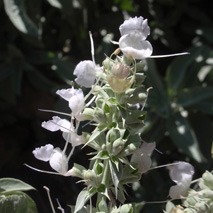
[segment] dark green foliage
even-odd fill
[[[91,59],[88,31],[92,31],[94,39],[96,52],[96,62],[101,63],[105,54],[109,55],[117,47],[106,41],[106,33],[113,33],[113,40],[118,40],[120,35],[118,28],[123,21],[123,11],[132,16],[141,16],[148,18],[151,29],[151,33],[148,39],[152,44],[154,51],[153,55],[166,54],[187,51],[191,54],[174,58],[147,60],[149,67],[146,72],[147,78],[145,82],[148,87],[154,87],[149,93],[146,120],[147,125],[144,129],[143,139],[149,142],[157,141],[157,148],[165,154],[153,153],[157,164],[163,164],[178,160],[189,160],[193,162],[198,173],[211,168],[211,156],[210,152],[213,139],[213,126],[212,122],[213,108],[213,54],[212,50],[213,38],[212,21],[213,17],[211,1],[204,0],[158,0],[154,1],[128,0],[81,0],[77,1],[67,0],[0,0],[0,22],[1,26],[0,33],[0,124],[1,132],[0,136],[1,146],[0,168],[2,177],[6,175],[10,169],[20,168],[22,164],[31,161],[29,156],[33,148],[52,140],[60,145],[59,137],[49,139],[45,136],[46,132],[41,130],[40,122],[52,116],[37,112],[37,108],[56,109],[64,109],[64,103],[59,102],[55,96],[55,91],[59,88],[70,87],[70,81],[74,81],[73,71],[76,64],[81,60],[87,60]],[[163,187],[169,189],[167,178],[164,173],[157,170],[153,174],[159,179],[151,182],[150,173],[142,179],[142,189],[137,197],[139,201],[145,200],[161,200],[166,199],[166,193],[161,194]],[[70,195],[64,196],[64,203],[72,204],[80,190],[74,182],[72,199]],[[150,205],[144,208],[144,212],[161,212],[162,207]],[[16,174],[10,172],[11,175],[27,176],[26,172],[21,175],[17,169]],[[87,161],[77,157],[73,161]],[[152,195],[156,189],[156,195]],[[41,174],[35,173],[38,177]],[[135,198],[135,194],[131,196]]]

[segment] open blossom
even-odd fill
[[[52,120],[42,122],[42,127],[48,130],[53,132],[56,131],[60,130],[64,133],[62,134],[64,139],[72,144],[73,147],[80,145],[85,143],[85,138],[81,135],[77,135],[74,131],[74,129],[72,125],[69,121],[65,119],[61,119],[61,118],[57,116],[53,116]]]
[[[169,196],[173,199],[177,199],[185,195],[189,188],[192,180],[192,177],[194,173],[194,169],[192,165],[186,162],[178,162],[179,164],[174,165],[170,167],[169,168],[169,174],[171,178],[177,185],[171,187],[169,191]]]
[[[155,148],[156,145],[155,142],[151,143],[147,143],[145,142],[141,145],[140,149],[136,150],[133,154],[131,160],[131,162],[137,163],[138,164],[138,168],[140,173],[144,173],[148,171],[150,169],[152,162],[151,158],[150,156]]]
[[[78,85],[88,88],[92,88],[90,87],[94,84],[96,77],[96,72],[102,71],[101,70],[101,68],[94,63],[95,62],[88,60],[84,60],[86,61],[81,61],[76,67],[74,71],[74,75],[78,76],[77,77],[75,80]]]
[[[75,117],[80,115],[83,110],[85,106],[85,103],[83,91],[80,89],[68,88],[70,89],[65,89],[59,90],[55,93],[59,95],[62,97],[62,98],[69,102],[69,106],[72,111],[72,115],[75,116]]]
[[[125,56],[129,58],[140,59],[146,58],[151,56],[152,54],[153,49],[151,44],[147,41],[142,39],[141,37],[141,33],[135,32],[131,32],[133,33],[126,34],[119,39],[119,45],[121,50]]]
[[[175,56],[187,54],[189,53],[181,53],[166,55],[156,56],[152,56],[153,49],[151,44],[146,39],[147,37],[150,33],[150,28],[149,28],[147,19],[144,20],[143,17],[134,17],[124,21],[124,22],[119,28],[121,35],[121,37],[118,42],[120,49],[127,58],[141,59],[148,58],[157,58]]]
[[[72,172],[68,171],[68,160],[66,156],[60,149],[61,148],[55,148],[50,144],[48,144],[44,146],[39,147],[41,148],[36,148],[33,152],[34,156],[39,160],[45,161],[45,162],[49,161],[49,163],[52,168],[53,169],[62,175],[67,176],[72,176]]]

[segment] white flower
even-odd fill
[[[57,116],[53,116],[53,119],[46,122],[42,122],[42,127],[48,130],[53,132],[56,131],[61,130],[63,133],[63,138],[67,141],[71,143],[73,147],[80,145],[85,143],[85,139],[81,134],[81,136],[76,134],[74,130],[74,129],[73,125],[69,121],[65,119],[61,119],[61,118]]]
[[[189,53],[181,53],[166,55],[155,56],[151,56],[153,51],[152,45],[146,40],[147,37],[150,33],[150,29],[148,25],[147,19],[144,20],[143,17],[137,17],[133,18],[128,19],[130,20],[125,20],[124,22],[119,28],[121,35],[121,39],[120,37],[119,42],[114,42],[112,43],[119,44],[120,49],[126,57],[131,58],[137,59],[152,58],[158,58],[176,56],[188,54]]]
[[[36,148],[33,152],[33,153],[35,157],[36,158],[38,159],[46,162],[49,161],[54,149],[53,145],[49,144],[46,145],[39,148]]]
[[[136,32],[132,32],[132,33],[124,35],[119,39],[119,43],[120,49],[126,57],[131,58],[133,57],[135,59],[142,59],[150,57],[153,51],[152,46],[148,41],[142,39],[141,34],[141,33]]]
[[[60,149],[61,148],[55,148],[50,144],[45,145],[47,146],[43,146],[34,150],[33,153],[35,157],[36,158],[43,161],[49,161],[49,163],[52,168],[53,169],[62,175],[67,176],[72,176],[74,172],[68,171],[68,160],[66,156]]]
[[[62,98],[69,102],[69,106],[72,111],[72,115],[75,116],[75,117],[80,115],[80,114],[83,110],[85,106],[85,103],[83,91],[80,89],[68,88],[70,89],[65,89],[59,90],[55,93],[59,95],[62,97]]]
[[[61,119],[61,118],[57,116],[53,116],[52,119],[52,120],[42,122],[42,127],[48,130],[53,132],[56,131],[61,130],[63,132],[69,132],[71,127],[71,123],[67,120],[65,119]]]
[[[71,143],[73,147],[78,146],[82,144],[85,144],[86,139],[81,135],[78,135],[74,132],[66,133],[68,132],[63,132],[63,133],[62,135],[65,140]]]
[[[150,156],[155,148],[156,145],[155,142],[151,143],[148,143],[144,142],[140,148],[141,149],[136,150],[133,154],[131,160],[131,162],[137,163],[138,165],[139,172],[143,173],[147,172],[150,168],[152,163]]]
[[[189,188],[192,180],[192,177],[194,173],[194,167],[190,164],[186,162],[176,162],[179,163],[168,168],[170,169],[169,174],[171,178],[177,185],[171,187],[169,191],[169,196],[173,199],[177,199],[185,195]]]
[[[89,60],[84,60],[86,61],[81,61],[76,67],[74,71],[74,75],[78,76],[77,77],[75,80],[78,85],[88,88],[92,88],[90,87],[94,84],[96,77],[96,72],[97,72],[101,71],[100,67],[97,66],[94,62]]]
[[[129,18],[129,20],[125,20],[123,24],[122,25],[121,24],[119,28],[121,35],[122,36],[128,34],[132,32],[137,32],[141,33],[141,39],[144,40],[145,40],[150,33],[150,28],[149,28],[147,19],[144,20],[143,17],[140,16],[140,17]]]

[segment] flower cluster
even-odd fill
[[[78,176],[86,186],[78,196],[74,212],[87,208],[85,203],[96,193],[98,192],[96,208],[95,212],[106,212],[108,203],[113,212],[119,212],[124,210],[128,212],[134,212],[134,206],[126,204],[118,208],[115,206],[111,208],[117,201],[124,204],[126,197],[125,186],[136,181],[140,180],[142,174],[150,170],[152,166],[151,154],[155,149],[157,143],[142,143],[141,134],[143,130],[145,117],[146,112],[143,111],[146,101],[148,93],[143,84],[145,77],[142,71],[145,64],[141,61],[137,62],[136,59],[143,59],[151,56],[152,52],[152,46],[146,39],[151,32],[146,19],[135,17],[125,21],[119,28],[121,35],[118,43],[119,47],[112,55],[104,60],[102,67],[96,65],[94,61],[86,60],[79,63],[75,68],[74,73],[77,77],[75,81],[79,86],[92,89],[85,97],[82,89],[71,88],[59,90],[55,93],[67,101],[71,111],[69,115],[58,111],[70,119],[61,118],[58,116],[53,116],[52,120],[42,123],[42,127],[52,132],[61,131],[65,142],[64,149],[54,148],[51,144],[38,148],[33,151],[34,156],[38,159],[49,163],[52,168],[58,174],[66,176]],[[176,163],[170,170],[170,176],[177,186],[173,186],[170,190],[170,196],[173,198],[179,197],[185,193],[191,182],[194,171],[190,164],[186,163]],[[69,171],[68,166],[68,162],[73,152],[75,147],[80,145],[89,146],[94,150],[91,154],[90,167],[87,169],[80,165],[76,164]],[[78,134],[78,129],[80,122],[88,119],[95,128],[91,133]],[[71,144],[72,148],[69,154],[67,148]],[[93,107],[89,106],[93,101]],[[124,55],[119,55],[121,51]]]

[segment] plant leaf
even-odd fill
[[[55,0],[47,0],[51,6],[61,9],[59,8],[62,8],[62,6],[60,2],[61,1]]]
[[[4,194],[10,193],[18,191],[22,191],[35,190],[35,188],[34,188],[28,184],[25,183],[20,180],[11,178],[3,178],[1,179],[0,180],[0,193],[1,195]]]
[[[203,50],[203,47],[201,46],[199,47],[195,47],[189,50],[189,51],[191,54],[189,55],[178,57],[174,60],[168,68],[166,73],[166,77],[168,89],[168,94],[171,95],[176,94],[176,92],[180,87],[182,83],[186,72],[190,64],[195,61],[195,60],[198,56]]]
[[[147,63],[148,69],[146,75],[147,73],[147,77],[146,81],[148,85],[148,86],[152,87],[152,88],[149,93],[148,100],[148,105],[152,107],[156,110],[157,114],[164,118],[167,117],[167,101],[168,103],[166,91],[161,80],[161,78],[158,72],[154,62],[153,59],[147,59]]]
[[[189,156],[196,160],[199,163],[204,161],[205,159],[202,154],[199,147],[198,143],[197,138],[187,119],[183,117],[178,113],[174,113],[176,114],[171,114],[167,120],[167,129],[169,133],[171,138],[178,148],[179,148]]]
[[[84,188],[79,194],[77,198],[77,199],[75,207],[74,213],[76,213],[83,208],[87,201],[94,195],[96,191],[95,190],[91,191],[90,191],[86,188]]]
[[[197,103],[201,102],[206,99],[211,98],[213,98],[213,87],[193,87],[195,88],[186,89],[180,92],[179,93],[177,99],[177,104],[184,106],[182,107],[189,106],[190,106]]]
[[[5,10],[11,21],[16,28],[23,33],[28,34],[32,36],[38,37],[38,30],[34,23],[32,21],[28,16],[25,10],[23,0],[4,0],[4,4]]]
[[[35,204],[33,200],[26,194],[22,192],[18,192],[16,193],[4,196],[3,195],[0,199],[0,212],[3,213],[13,212],[16,213],[21,213],[25,212],[30,213],[37,213],[37,209]]]

